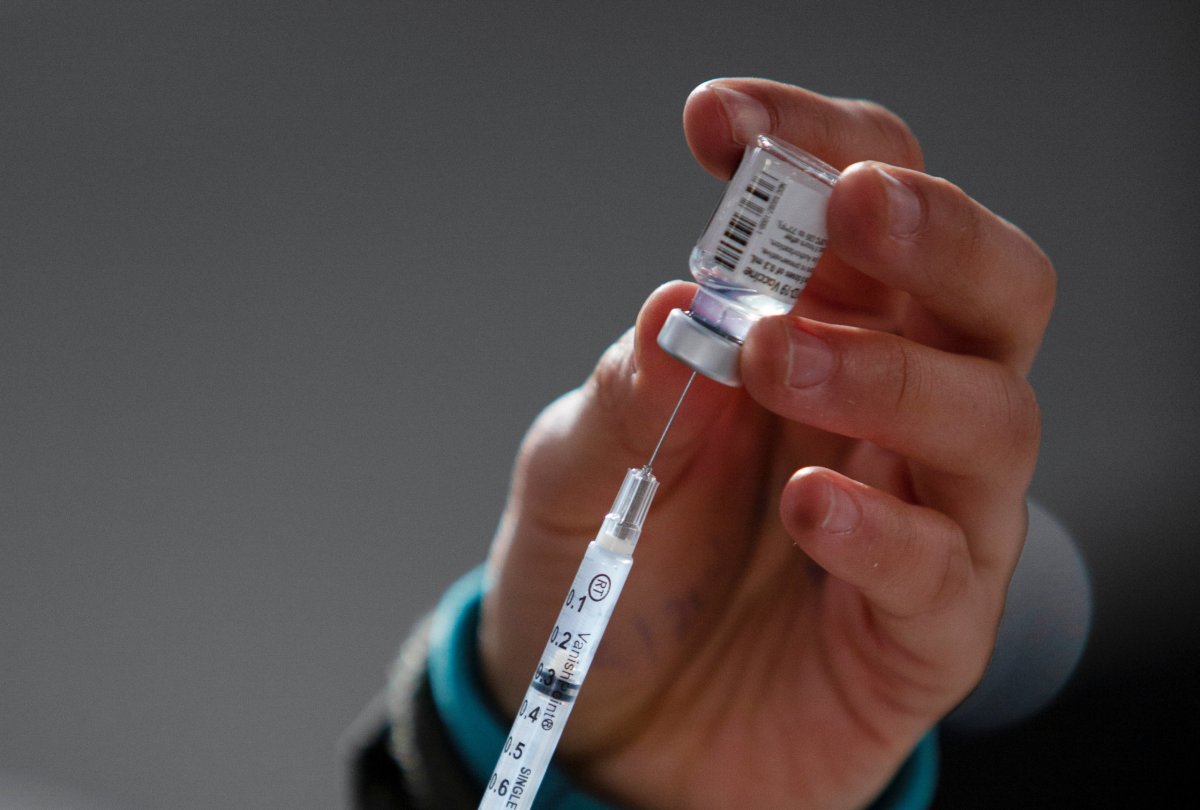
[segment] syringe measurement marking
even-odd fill
[[[531,684],[532,688],[556,700],[567,702],[572,702],[581,685],[578,681],[577,674],[581,654],[590,638],[591,633],[582,633],[574,634],[570,631],[560,631],[560,625],[555,625],[547,650],[554,648],[550,655],[550,662],[545,661],[545,654],[539,663]]]
[[[527,806],[533,798],[589,668],[601,635],[628,573],[631,559],[599,548],[585,557],[566,596],[506,741],[504,750],[488,782],[483,806],[517,810]]]

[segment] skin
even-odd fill
[[[1037,457],[1040,415],[1026,378],[1051,311],[1055,281],[1050,262],[1026,235],[945,180],[924,174],[918,141],[895,115],[872,103],[823,97],[798,88],[757,79],[725,79],[696,88],[684,108],[684,132],[700,165],[727,179],[741,157],[743,128],[713,86],[735,89],[765,106],[771,132],[845,170],[829,201],[827,250],[792,314],[764,319],[749,332],[740,361],[745,387],[737,390],[698,377],[654,467],[661,486],[635,557],[637,561],[559,751],[590,789],[625,806],[643,808],[845,808],[866,806],[883,789],[920,739],[977,684],[993,647],[1006,589],[1026,532],[1025,495]],[[489,558],[489,590],[482,608],[480,647],[487,685],[503,710],[514,713],[585,546],[592,539],[626,469],[644,464],[691,370],[661,352],[654,338],[671,308],[687,308],[695,286],[674,281],[649,296],[632,330],[606,352],[588,381],[549,406],[530,429],[518,456],[509,500]],[[788,385],[791,360],[804,386]]]

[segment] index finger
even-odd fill
[[[845,170],[831,197],[828,211],[829,251],[846,264],[887,286],[907,293],[920,307],[908,307],[901,331],[911,338],[940,349],[974,354],[1002,362],[1024,373],[1032,363],[1054,302],[1055,274],[1049,259],[1024,232],[990,211],[948,181],[918,172],[867,162]]]
[[[807,150],[839,169],[861,160],[874,159],[900,166],[921,169],[924,161],[918,141],[901,118],[877,104],[865,100],[830,98],[793,86],[763,79],[727,78],[704,83],[691,92],[684,109],[684,128],[688,143],[698,162],[714,175],[727,180],[740,160],[744,146],[760,133],[767,133]]]

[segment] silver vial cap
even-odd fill
[[[657,342],[664,351],[710,379],[732,387],[740,387],[739,360],[741,345],[709,328],[679,309],[673,309],[669,315],[658,335]]]

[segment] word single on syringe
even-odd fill
[[[485,790],[478,810],[518,810],[531,807],[632,566],[632,554],[659,483],[652,473],[652,465],[696,374],[692,373],[646,466],[629,469],[614,501],[595,539],[590,542],[563,602],[556,621]]]

